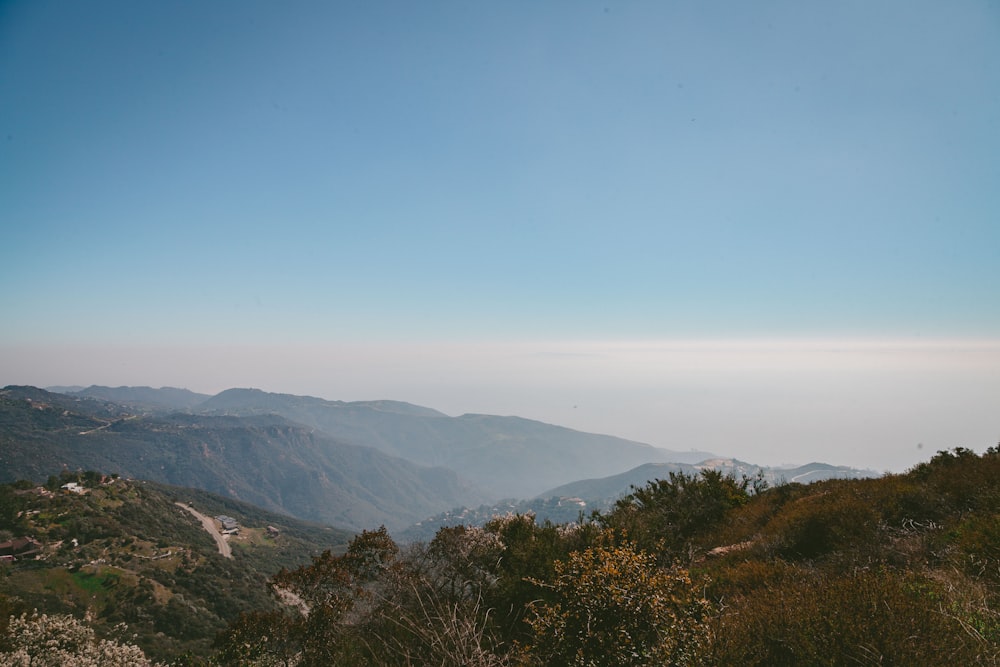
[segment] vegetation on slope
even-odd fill
[[[292,567],[329,548],[342,548],[349,536],[346,532],[307,524],[240,503],[201,492],[106,477],[97,473],[64,473],[41,487],[25,482],[0,486],[0,543],[28,536],[38,543],[34,553],[19,554],[0,565],[0,606],[2,618],[35,610],[48,614],[67,614],[88,620],[100,636],[106,636],[123,623],[136,635],[135,643],[156,659],[209,655],[215,635],[245,611],[277,608],[267,580],[283,567]],[[230,536],[233,559],[221,558],[209,534],[175,502],[190,503],[211,517],[223,513],[238,519],[243,527],[239,535]],[[60,488],[71,481],[80,484],[85,493],[77,493]]]
[[[310,613],[291,609],[243,616],[222,638],[216,661],[225,664],[657,665],[661,664],[838,665],[847,664],[992,665],[1000,660],[1000,451],[994,447],[981,456],[963,449],[943,453],[903,475],[769,487],[707,471],[695,477],[678,473],[638,488],[608,511],[578,525],[536,524],[530,515],[501,516],[481,527],[443,527],[431,541],[400,549],[384,531],[362,534],[341,557],[325,553],[309,565],[280,573],[274,580],[300,596]]]
[[[400,547],[384,528],[362,533],[346,547],[335,537],[321,552],[322,530],[301,528],[302,550],[265,534],[268,523],[278,527],[281,540],[296,537],[289,519],[193,492],[75,473],[49,479],[49,492],[73,478],[92,488],[88,495],[42,494],[26,483],[0,487],[0,528],[3,538],[32,536],[45,546],[38,561],[32,555],[0,567],[0,610],[3,618],[38,611],[86,618],[102,638],[123,622],[150,658],[223,665],[563,665],[739,664],[762,665],[933,664],[991,665],[1000,662],[1000,452],[991,447],[982,456],[961,448],[941,453],[903,475],[768,485],[761,479],[736,478],[717,471],[680,472],[637,486],[609,507],[568,523],[536,522],[532,514],[514,513],[494,517],[481,526],[442,526],[426,541]],[[27,407],[0,396],[0,416],[26,432],[120,434],[155,424],[171,437],[211,444],[194,416],[133,420],[110,404],[90,403],[88,410],[45,404],[44,391]],[[235,517],[253,528],[234,541],[235,558],[220,558],[212,541],[177,501]],[[246,454],[245,442],[226,440],[226,448]],[[9,632],[0,649],[15,648]]]

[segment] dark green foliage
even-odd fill
[[[541,591],[530,580],[547,581],[555,575],[555,561],[567,558],[571,552],[586,549],[600,532],[595,524],[567,528],[548,523],[538,526],[531,515],[508,515],[494,520],[483,527],[486,532],[496,536],[502,546],[495,568],[496,584],[483,591],[485,603],[496,611],[495,620],[503,636],[515,640],[524,638],[528,629],[524,622],[526,611],[531,601],[548,596],[548,591]]]
[[[366,531],[352,540],[344,554],[338,556],[328,550],[313,558],[311,563],[292,570],[282,570],[273,577],[273,583],[280,590],[290,593],[307,612],[295,614],[248,612],[218,638],[219,649],[218,658],[224,664],[241,665],[265,655],[282,661],[289,655],[298,655],[303,666],[317,665],[350,664],[358,650],[355,645],[355,625],[347,622],[348,616],[361,605],[371,601],[374,595],[370,587],[379,580],[394,563],[399,549],[383,527],[376,531]]]
[[[751,480],[745,478],[739,481],[716,470],[706,469],[698,475],[670,472],[668,480],[654,480],[641,488],[637,488],[616,503],[608,514],[597,518],[601,524],[633,542],[641,549],[661,555],[661,560],[669,563],[673,559],[685,556],[695,536],[705,532],[723,519],[729,510],[746,504],[750,497]]]
[[[214,654],[214,661],[220,665],[247,665],[259,660],[268,660],[263,664],[286,665],[296,664],[295,657],[299,654],[301,642],[295,627],[295,619],[283,611],[252,611],[242,615],[223,632],[217,638],[218,651]]]

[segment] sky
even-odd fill
[[[512,414],[674,449],[704,449],[762,464],[821,461],[896,472],[954,445],[981,450],[1000,441],[1000,4],[987,0],[850,2],[262,2],[81,3],[7,0],[0,10],[0,384],[180,386],[208,394],[238,385],[339,400],[402,399],[449,413]]]

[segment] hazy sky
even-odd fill
[[[169,384],[207,392],[240,385],[344,400],[403,399],[455,414],[469,411],[519,415],[676,448],[704,448],[762,463],[824,461],[899,470],[947,446],[985,447],[1000,441],[1000,5],[992,1],[806,2],[60,2],[14,0],[0,6],[0,384]]]

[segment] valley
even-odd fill
[[[388,400],[352,403],[234,388],[209,397],[175,389],[89,387],[66,395],[31,387],[8,387],[0,391],[0,481],[43,480],[59,470],[100,470],[165,483],[200,488],[304,519],[355,530],[381,525],[400,532],[429,518],[470,508],[553,497],[580,497],[593,509],[604,507],[636,485],[671,471],[694,471],[706,466],[774,481],[790,474],[808,474],[811,479],[873,475],[877,473],[817,464],[808,473],[766,469],[698,450],[671,451],[610,436],[591,434],[521,418],[480,415],[451,417],[429,408]]]
[[[822,463],[772,469],[713,454],[694,462],[653,460],[629,467],[631,453],[599,475],[545,487],[533,497],[496,498],[466,477],[474,467],[433,467],[398,456],[410,446],[425,459],[446,463],[466,446],[474,452],[493,442],[513,441],[505,475],[525,474],[533,488],[551,477],[528,468],[566,455],[578,442],[582,456],[608,461],[617,449],[669,458],[664,450],[514,418],[479,416],[451,418],[424,408],[385,401],[348,404],[256,392],[232,391],[179,409],[149,392],[105,392],[61,394],[30,387],[5,387],[0,396],[0,530],[0,616],[27,624],[29,611],[83,619],[101,637],[124,623],[145,656],[179,665],[314,664],[412,664],[413,654],[441,664],[544,664],[562,650],[558,633],[545,630],[559,599],[594,594],[607,623],[631,632],[673,604],[686,625],[662,619],[649,626],[644,645],[661,652],[685,636],[708,664],[752,663],[761,654],[769,664],[786,664],[785,645],[811,665],[823,655],[866,655],[877,640],[879,657],[910,664],[927,650],[914,650],[912,636],[930,637],[937,655],[961,656],[962,664],[988,664],[998,656],[999,623],[992,589],[996,562],[997,450],[991,447],[982,457],[958,447],[903,475],[888,476]],[[633,607],[600,596],[620,589],[649,607],[627,622]],[[593,650],[604,656],[620,645],[617,630]],[[771,634],[781,638],[780,646],[754,639]],[[835,648],[836,637],[850,637],[850,645]],[[610,577],[595,588],[587,577]]]

